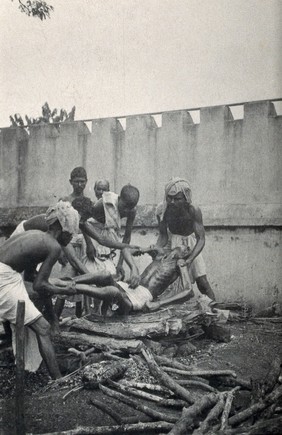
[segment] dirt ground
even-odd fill
[[[64,388],[60,386],[46,390],[46,386],[50,380],[44,368],[35,374],[26,374],[25,406],[25,424],[27,433],[37,434],[74,429],[77,425],[88,426],[113,425],[115,421],[91,404],[91,398],[99,399],[107,403],[122,416],[140,415],[140,421],[149,421],[147,417],[116,401],[105,396],[98,390],[82,390],[72,393],[63,401],[63,396],[72,388],[71,384]],[[270,363],[278,353],[282,357],[282,324],[269,321],[262,323],[247,322],[230,324],[232,337],[229,343],[217,343],[211,340],[198,338],[192,341],[196,348],[193,354],[179,360],[197,368],[208,369],[231,369],[236,371],[238,377],[248,380],[262,379],[266,375]],[[0,410],[1,414],[0,433],[6,435],[15,433],[14,398],[15,379],[12,353],[1,351],[0,356]]]

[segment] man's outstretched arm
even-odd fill
[[[138,268],[133,258],[132,253],[130,249],[127,248],[122,251],[123,257],[128,266],[129,266],[131,274],[130,277],[130,287],[135,288],[139,285],[141,279]]]
[[[60,256],[61,252],[61,248],[58,244],[49,246],[49,254],[42,264],[37,275],[34,280],[33,285],[34,290],[38,292],[46,292],[51,295],[56,294],[67,294],[72,295],[76,293],[73,285],[68,286],[70,287],[63,288],[53,285],[49,282],[49,278],[53,267],[56,262]]]
[[[134,210],[131,210],[127,217],[126,222],[124,237],[123,238],[122,243],[129,244],[131,240],[131,236],[133,225],[136,215],[136,209],[132,209]],[[117,274],[120,274],[121,278],[122,279],[123,279],[125,274],[124,271],[122,267],[123,261],[123,256],[122,252],[121,252],[116,269],[117,270]]]
[[[87,222],[83,222],[85,223],[80,223],[80,227],[86,234],[94,239],[99,243],[110,248],[119,249],[130,248],[130,247],[134,248],[138,248],[138,246],[134,246],[116,241],[104,236],[103,237],[96,231],[92,225]]]

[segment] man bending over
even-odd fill
[[[43,295],[65,294],[70,295],[81,292],[75,290],[74,285],[71,281],[63,288],[50,283],[49,278],[53,267],[61,253],[61,247],[66,245],[70,242],[72,235],[78,231],[79,219],[79,214],[69,203],[60,201],[56,206],[49,209],[46,214],[46,222],[48,226],[48,231],[31,230],[9,239],[0,247],[0,321],[7,321],[15,325],[16,319],[17,304],[19,300],[25,300],[25,313],[24,324],[36,334],[40,354],[45,362],[49,372],[52,378],[57,378],[61,376],[55,356],[54,349],[50,339],[50,325],[30,300],[21,275],[26,269],[35,268],[37,264],[42,263],[33,283],[33,289]],[[91,289],[86,289],[82,293],[93,296]]]

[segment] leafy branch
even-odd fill
[[[50,18],[50,13],[54,10],[53,6],[48,4],[44,1],[36,0],[28,0],[24,1],[22,0],[18,0],[19,6],[19,8],[21,12],[26,14],[26,15],[39,18],[41,20],[45,20],[46,18]]]
[[[51,110],[47,102],[46,101],[42,108],[42,115],[36,118],[25,116],[27,127],[37,124],[58,124],[62,122],[69,121],[73,121],[75,117],[75,105],[69,113],[64,109],[59,110],[55,108],[56,109]],[[11,122],[11,126],[16,127],[25,127],[24,122],[20,114],[16,113],[13,117],[12,114],[9,118]]]

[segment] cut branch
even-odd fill
[[[72,430],[46,433],[42,435],[119,435],[119,434],[123,435],[126,433],[138,433],[143,432],[147,433],[152,432],[153,434],[162,431],[166,431],[170,430],[173,426],[172,424],[164,421],[157,422],[143,423],[132,424],[128,424],[112,426],[107,426],[79,427]]]
[[[235,392],[240,389],[239,385],[232,390],[228,392],[227,391],[226,401],[223,412],[221,421],[221,425],[220,430],[224,432],[228,427],[228,420],[232,404]]]
[[[262,411],[269,406],[278,401],[279,398],[282,397],[282,385],[280,385],[262,400],[259,402],[251,406],[245,410],[229,418],[228,423],[229,425],[233,426],[237,425],[246,420],[257,413]]]
[[[168,375],[157,365],[151,352],[147,349],[140,349],[143,355],[147,362],[150,371],[153,376],[163,385],[168,388],[172,391],[178,396],[185,400],[186,402],[190,404],[194,403],[195,399],[194,395],[189,392]]]
[[[123,392],[133,396],[158,403],[159,405],[177,407],[181,407],[181,408],[186,405],[186,402],[181,400],[167,399],[161,397],[156,395],[157,394],[152,394],[129,387],[126,386],[112,381],[108,381],[108,385],[114,387]]]
[[[128,397],[121,393],[113,390],[100,384],[99,387],[101,391],[110,397],[114,398],[125,403],[131,407],[140,411],[154,419],[160,420],[167,421],[171,423],[175,423],[178,419],[174,416],[166,413],[165,414],[148,407],[133,399]]]
[[[189,376],[204,376],[208,377],[219,376],[231,376],[235,378],[237,376],[235,372],[230,370],[199,370],[191,371],[181,370],[170,367],[165,367],[164,365],[163,369],[166,373],[167,372],[184,375]]]
[[[220,398],[219,394],[210,393],[197,400],[190,408],[184,408],[182,416],[178,421],[173,428],[169,433],[169,435],[186,435],[188,431],[194,423],[196,417],[200,414],[206,409],[214,406]]]
[[[208,432],[212,426],[216,421],[224,409],[225,402],[226,396],[227,393],[223,392],[224,393],[219,393],[219,399],[215,406],[213,407],[209,413],[204,421],[202,422],[197,430],[193,432],[193,435],[201,435],[204,433]]]

